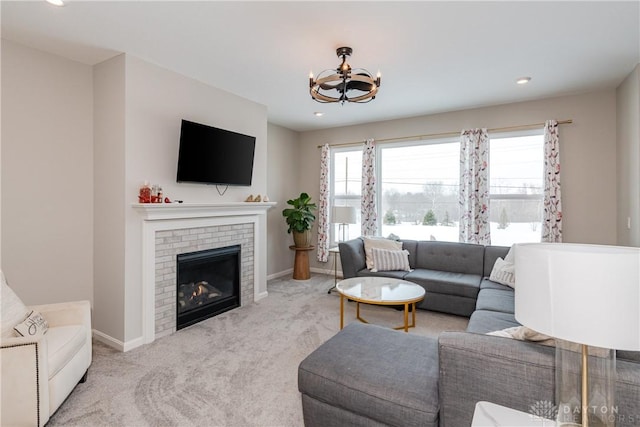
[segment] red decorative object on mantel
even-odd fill
[[[143,185],[140,187],[139,194],[139,203],[171,203],[171,200],[167,197],[163,197],[162,188],[158,185],[150,186],[148,181],[145,181]]]
[[[139,203],[151,203],[152,199],[151,198],[151,188],[148,181],[145,181],[143,185],[140,187],[139,194]]]

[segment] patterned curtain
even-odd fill
[[[329,238],[329,202],[330,196],[329,191],[330,185],[329,181],[330,161],[330,151],[329,144],[323,144],[321,151],[321,156],[320,185],[318,209],[318,230],[317,259],[321,262],[328,262]]]
[[[550,120],[545,122],[544,133],[544,186],[543,207],[542,242],[562,242],[562,215],[561,196],[560,173],[560,159],[559,144],[558,123],[554,120]]]
[[[373,139],[368,139],[365,143],[363,148],[362,175],[361,208],[361,232],[362,236],[372,236],[376,234],[377,228],[376,194],[375,157],[375,143]]]
[[[459,241],[463,242],[490,245],[489,198],[488,166],[489,154],[489,138],[487,129],[473,129],[471,130],[463,130],[461,134],[460,155],[460,187],[459,198],[460,214]]]

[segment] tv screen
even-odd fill
[[[255,137],[250,136],[189,121],[182,119],[177,172],[177,181],[224,185],[251,186],[255,146]]]

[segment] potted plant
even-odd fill
[[[311,246],[311,228],[316,218],[313,212],[317,209],[316,203],[311,203],[311,198],[308,194],[303,192],[298,198],[288,200],[287,204],[294,207],[284,209],[282,213],[286,220],[288,227],[288,233],[293,233],[294,245],[299,248],[305,248]]]

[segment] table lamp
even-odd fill
[[[349,206],[333,206],[333,223],[339,224],[339,228],[338,232],[340,233],[340,227],[342,227],[342,242],[347,240],[345,231],[349,230],[348,229],[348,224],[357,224],[356,217],[356,208]]]
[[[617,412],[614,402],[615,378],[615,350],[640,351],[640,248],[597,245],[554,243],[534,244],[518,244],[515,248],[515,317],[521,324],[541,333],[556,338],[556,383],[557,425],[614,426]]]

